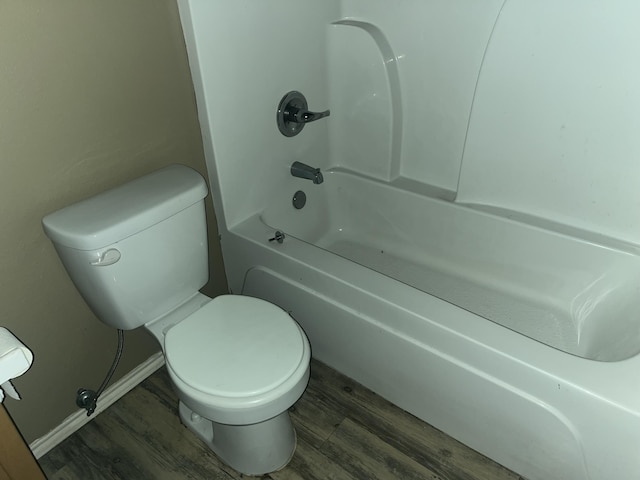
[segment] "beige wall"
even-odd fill
[[[43,233],[40,220],[46,214],[82,198],[169,163],[185,163],[205,172],[204,161],[192,87],[175,0],[113,0],[69,1],[31,0],[0,2],[0,325],[7,327],[33,350],[35,357],[31,370],[14,382],[24,399],[19,402],[10,399],[4,402],[28,443],[44,435],[75,410],[75,391],[80,387],[97,389],[113,359],[117,340],[116,332],[99,323],[72,286],[50,242]],[[124,357],[116,373],[115,380],[159,350],[158,344],[140,329],[126,334]],[[206,293],[216,295],[226,289],[215,231],[213,233],[212,279]]]

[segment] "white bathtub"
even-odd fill
[[[532,480],[640,479],[640,259],[630,251],[609,248],[445,201],[425,197],[343,171],[325,172],[325,182],[319,186],[297,179],[259,213],[222,234],[225,257],[234,263],[227,273],[234,292],[261,297],[284,307],[306,329],[316,358],[350,376],[396,404],[498,462]],[[307,205],[298,211],[290,203],[297,187],[307,193]],[[285,232],[284,243],[269,242],[276,229]]]

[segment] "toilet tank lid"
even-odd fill
[[[71,205],[44,217],[42,221],[45,232],[54,243],[81,250],[94,250],[110,245],[152,226],[202,200],[208,193],[205,181],[199,173],[192,169],[183,165],[171,165],[94,196]]]

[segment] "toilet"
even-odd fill
[[[223,295],[212,299],[199,292],[208,280],[208,256],[204,199],[208,193],[206,183],[199,173],[184,165],[172,165],[48,215],[41,222],[75,286],[100,320],[111,327],[128,330],[143,326],[155,336],[162,346],[168,371],[179,398],[179,411],[182,422],[215,452],[222,461],[243,474],[260,475],[279,470],[287,464],[295,451],[296,436],[288,411],[304,392],[309,378],[310,345],[302,329],[284,310],[261,299],[237,295]]]

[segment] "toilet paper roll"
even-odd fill
[[[19,395],[11,383],[10,380],[23,374],[30,368],[33,360],[33,353],[8,330],[4,327],[0,327],[0,385],[2,389],[0,397],[0,402],[4,397],[4,392],[13,398],[20,399]]]

